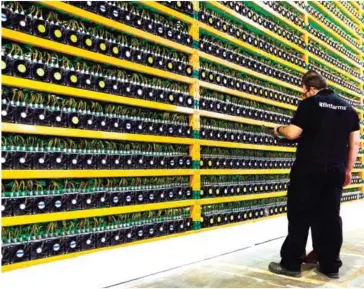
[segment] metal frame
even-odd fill
[[[291,110],[296,110],[295,106],[252,95],[206,82],[119,59],[54,42],[4,28],[2,28],[3,38],[76,56],[82,55],[82,57],[91,60],[96,59],[100,62],[189,84],[191,96],[198,102],[200,86],[209,89]],[[244,118],[138,99],[84,90],[3,75],[2,80],[3,85],[12,86],[46,92],[142,107],[181,113],[189,115],[191,127],[197,132],[200,128],[200,116],[244,123],[272,127],[276,124]],[[108,139],[146,142],[175,143],[189,145],[190,155],[194,161],[199,162],[201,146],[210,146],[273,151],[294,152],[296,148],[245,144],[228,142],[181,138],[104,132],[62,128],[51,128],[47,127],[2,123],[2,132]],[[195,193],[201,190],[201,176],[205,175],[270,174],[289,174],[289,169],[257,170],[191,169],[171,170],[52,170],[47,171],[37,170],[2,170],[2,179],[40,178],[61,178],[141,176],[157,176],[186,175],[190,176],[190,185]],[[285,196],[287,192],[275,192],[240,196],[199,199],[123,207],[109,208],[26,216],[1,218],[3,226],[7,226],[98,216],[189,206],[193,221],[200,222],[202,205]],[[147,39],[152,42],[189,54],[191,64],[195,71],[199,69],[201,58],[299,92],[300,88],[228,62],[200,51],[196,48],[189,47],[92,13],[62,2],[46,2],[42,4],[65,13],[135,36]],[[189,24],[189,32],[193,39],[198,42],[201,31],[213,34],[227,41],[304,74],[306,69],[281,59],[211,27],[191,17],[167,7],[155,1],[140,1],[140,4]],[[336,55],[350,63],[360,71],[362,79],[358,79],[292,43],[288,43],[281,37],[260,28],[265,34],[285,43],[292,48],[302,53],[307,65],[310,58],[318,60],[323,64],[358,82],[358,87],[363,89],[363,67],[349,59],[339,52],[260,2],[254,0],[254,4],[297,31],[301,32],[306,44],[312,39]],[[275,216],[255,220],[203,229],[115,246],[69,254],[43,259],[3,266],[1,271],[8,271],[33,265],[84,255],[89,253],[196,233],[243,223],[248,223],[271,218]],[[338,40],[358,53],[359,57],[364,57],[364,53],[360,51],[293,2],[287,3],[299,12],[307,25],[311,20]],[[258,29],[257,25],[229,8],[211,0],[209,4],[241,22]],[[330,82],[330,85],[359,98],[363,107],[363,96]],[[354,21],[359,24],[341,3],[336,2],[337,6]],[[359,188],[364,195],[364,184],[354,184],[346,188]],[[360,4],[354,3],[360,14],[364,16]],[[194,1],[194,10],[199,11],[199,1]],[[359,172],[364,179],[364,169],[355,169],[354,172]],[[360,154],[360,161],[364,163],[364,154]],[[363,46],[363,35],[359,41]],[[359,117],[363,120],[363,109]],[[364,26],[361,22],[361,29],[364,33]],[[319,3],[315,2],[316,6],[321,7]],[[364,133],[363,126],[360,133]]]

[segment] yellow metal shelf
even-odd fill
[[[211,146],[235,148],[261,150],[277,151],[286,152],[294,152],[297,150],[292,147],[286,147],[262,145],[256,145],[239,143],[218,141],[191,139],[185,138],[169,137],[146,135],[129,134],[106,132],[77,129],[50,127],[30,125],[6,123],[2,123],[2,132],[11,133],[27,134],[46,135],[53,136],[89,138],[130,141],[163,143],[180,144],[191,144],[198,143],[204,146]]]
[[[321,40],[315,36],[309,33],[308,32],[308,37],[316,42],[331,52],[335,54],[341,58],[341,59],[345,60],[354,66],[358,69],[362,68],[360,67],[362,66],[358,63],[357,63],[343,54],[339,51],[335,49],[329,45],[325,42]]]
[[[253,3],[257,6],[269,13],[278,19],[282,22],[300,32],[303,34],[307,33],[306,32],[304,28],[302,28],[294,23],[290,20],[288,18],[284,17],[280,14],[275,11],[268,6],[260,2],[261,1],[254,0]],[[296,6],[292,6],[298,10],[297,7],[298,6],[292,2],[286,2],[289,3],[291,6],[292,4],[296,5]],[[299,10],[301,13],[305,13],[304,11],[302,12],[302,10],[298,5]]]
[[[82,9],[76,7],[72,5],[59,1],[46,1],[41,3],[42,4],[60,11],[70,15],[76,16],[82,18],[80,19],[85,19],[94,23],[114,29],[118,31],[133,35],[133,36],[140,37],[161,45],[178,50],[185,53],[192,54],[193,52],[193,48],[183,45],[155,35],[147,32],[115,21],[105,17],[100,16]]]
[[[187,23],[190,24],[192,24],[194,20],[193,18],[183,13],[177,11],[173,9],[161,4],[156,1],[139,1],[137,2],[141,3],[146,6],[156,10],[168,16],[171,16],[177,19]]]
[[[305,10],[295,3],[296,2],[291,1],[287,1],[287,5],[288,4],[292,7],[294,8],[302,14],[304,15],[307,14],[306,10]]]
[[[338,8],[345,14],[354,22],[360,27],[361,23],[360,19],[359,19],[355,16],[342,4],[341,3],[340,1],[333,1]]]
[[[192,175],[196,173],[196,170],[190,169],[139,169],[135,170],[131,169],[132,170],[2,170],[1,174],[3,179],[36,179],[43,178],[41,179],[58,178],[74,178],[113,177],[129,177],[152,176],[173,176]]]
[[[283,197],[287,195],[287,191],[282,191],[278,192],[274,192],[255,194],[245,195],[239,196],[223,197],[205,198],[198,200],[198,203],[202,205],[213,204],[225,203],[230,202],[236,202],[241,201],[252,200],[268,198]]]
[[[345,45],[349,47],[354,51],[359,54],[361,53],[359,49],[342,37],[337,33],[331,29],[327,27],[327,26],[317,19],[312,15],[309,14],[308,16],[309,20],[313,21],[313,22],[319,26],[328,33],[333,36],[339,41],[343,43]]]
[[[290,169],[200,169],[200,175],[250,175],[257,174],[255,175],[262,174],[288,174],[290,171]]]
[[[354,172],[364,172],[364,168],[355,168],[351,171]]]
[[[207,228],[203,228],[198,230],[193,230],[181,233],[164,236],[155,238],[147,239],[119,245],[100,248],[61,255],[35,260],[7,265],[1,267],[2,272],[6,272],[14,270],[28,267],[36,265],[43,264],[66,259],[77,257],[92,253],[104,251],[106,250],[120,248],[135,245],[143,244],[155,241],[160,241],[172,238],[191,235],[192,234],[196,234],[218,229],[241,225],[272,219],[285,216],[287,213],[277,214],[278,215],[269,216],[257,219],[248,220],[246,221],[229,224]],[[346,202],[342,205],[345,205],[353,202]],[[360,200],[356,200],[359,201],[364,201],[364,199]]]
[[[360,8],[360,4],[358,4],[358,2],[354,0],[351,1],[347,1],[351,3],[349,4],[353,4],[351,5],[354,6],[359,12]]]
[[[244,73],[244,74],[248,74],[261,79],[281,86],[300,92],[302,88],[283,81],[277,79],[263,74],[247,68],[241,66],[230,62],[228,61],[214,56],[201,51],[199,51],[199,53],[200,57],[219,64],[224,66]]]
[[[35,265],[44,264],[56,261],[77,257],[85,255],[92,253],[104,251],[106,250],[120,248],[135,245],[143,244],[156,241],[160,241],[172,238],[191,235],[205,232],[217,229],[225,228],[238,225],[242,225],[276,218],[286,216],[286,212],[278,215],[269,216],[257,219],[248,220],[246,221],[218,226],[207,228],[203,228],[199,230],[193,230],[181,233],[164,236],[155,238],[147,239],[119,245],[100,248],[84,251],[55,256],[42,259],[35,260],[7,265],[1,267],[2,272],[6,272],[18,269],[29,267]],[[344,205],[345,205],[353,202],[345,202]],[[364,200],[357,200],[360,201],[364,201]]]
[[[81,129],[63,128],[42,126],[32,125],[16,124],[8,123],[2,123],[1,131],[9,133],[32,134],[40,135],[61,136],[65,137],[88,138],[104,139],[113,140],[129,141],[146,142],[167,143],[176,144],[191,144],[195,143],[195,139],[172,137],[157,136],[149,135],[120,133],[85,130]]]
[[[345,189],[360,188],[364,186],[364,184],[350,184],[352,185],[345,186],[344,189]]]
[[[106,208],[98,208],[86,210],[82,210],[62,212],[42,214],[5,217],[1,219],[3,227],[23,225],[46,222],[60,221],[73,219],[77,219],[123,214],[133,213],[138,212],[158,210],[191,206],[196,205],[201,205],[212,204],[250,200],[279,197],[286,196],[286,191],[282,191],[278,192],[274,192],[227,197],[209,198],[193,200],[186,200],[169,202],[150,204],[136,205],[120,207]]]
[[[65,45],[4,28],[2,32],[4,38],[31,45],[127,69],[190,84],[190,94],[197,100],[200,86],[205,88],[295,111],[295,106],[267,99],[202,81],[123,60]],[[140,169],[136,170],[2,170],[2,179],[42,179],[103,177],[182,176],[191,176],[191,184],[194,190],[200,190],[201,175],[233,175],[288,174],[290,169]],[[282,147],[171,137],[105,132],[86,130],[2,123],[2,132],[59,136],[132,141],[167,143],[191,145],[191,154],[195,160],[200,160],[200,146],[210,146],[271,151],[293,152],[297,149],[290,147]],[[200,117],[208,117],[248,124],[275,127],[277,124],[172,105],[74,88],[3,75],[2,80],[4,85],[82,98],[187,114],[192,116],[190,120],[194,128],[198,128]],[[266,198],[285,197],[286,191],[239,196],[212,198],[110,208],[106,208],[1,218],[3,226],[11,226],[93,217],[190,206],[193,219],[198,220],[202,205],[214,204]],[[300,88],[231,63],[189,47],[95,14],[62,2],[41,2],[48,7],[118,31],[150,41],[191,55],[191,61],[197,69],[200,57],[255,77],[268,82],[300,92]],[[304,74],[305,69],[268,53],[196,20],[189,16],[163,5],[156,1],[139,1],[140,4],[186,23],[190,26],[190,34],[197,40],[199,31],[205,31],[261,56]],[[282,214],[242,222],[171,235],[108,247],[3,266],[2,272],[74,257],[100,251],[188,235],[231,226],[245,224],[282,216]],[[210,2],[210,4],[233,17],[296,50],[307,56],[307,51],[262,27],[217,2]],[[287,25],[307,36],[360,70],[361,66],[315,37],[309,35],[306,31],[260,2],[255,0],[254,3]],[[287,2],[304,16],[308,13],[293,2]],[[346,40],[338,39],[347,46],[357,52]],[[359,188],[364,184],[355,184],[345,188]],[[363,172],[364,169],[354,169],[353,172]],[[335,70],[346,76],[343,71]],[[335,85],[343,91],[348,91]],[[199,8],[195,4],[193,9]],[[349,91],[350,94],[359,95]],[[325,28],[331,33],[331,29]]]
[[[235,148],[246,149],[259,150],[270,151],[289,152],[295,152],[297,148],[291,147],[270,146],[266,145],[259,145],[230,142],[217,141],[209,140],[200,140],[199,142],[201,146],[211,146],[218,147]]]
[[[12,30],[2,28],[2,37],[7,39],[26,44],[39,47],[39,48],[46,49],[74,56],[75,57],[81,57],[88,60],[95,61],[116,67],[117,67],[151,75],[185,83],[192,84],[195,79],[188,77],[169,72],[128,61],[89,51],[75,47],[56,42],[26,34]]]
[[[251,223],[255,223],[261,221],[272,219],[285,216],[287,214],[285,213],[281,213],[283,214],[279,214],[271,216],[264,217],[256,219],[248,220],[240,222],[232,223],[218,226],[203,228],[197,231],[198,232],[205,232],[217,229],[225,228],[234,226],[247,224]]]
[[[142,240],[113,246],[108,246],[106,247],[89,250],[55,256],[29,261],[23,262],[2,266],[1,269],[2,272],[6,272],[14,270],[28,267],[41,264],[44,264],[56,261],[82,256],[87,254],[99,252],[107,250],[136,245],[148,243],[156,241],[166,240],[167,239],[190,235],[200,231],[191,230],[186,232],[175,234],[168,235],[159,237]]]
[[[106,208],[99,208],[86,210],[82,210],[62,212],[42,214],[5,217],[1,219],[3,227],[9,226],[13,226],[30,224],[37,223],[58,221],[94,217],[106,216],[110,215],[123,214],[147,211],[159,210],[164,209],[184,207],[191,206],[196,204],[196,200],[182,200],[184,201],[179,201],[160,203],[151,204],[135,205],[120,207]]]
[[[220,4],[219,2],[213,1],[208,1],[208,3],[223,12],[231,16],[245,24],[246,24],[260,31],[274,39],[275,39],[288,46],[293,49],[302,53],[305,53],[305,49],[299,46],[276,34],[246,17],[245,17],[224,5]]]
[[[297,108],[296,106],[268,99],[258,96],[252,95],[247,93],[232,89],[221,86],[207,82],[203,81],[199,81],[200,87],[208,88],[209,89],[220,92],[228,94],[247,99],[279,107],[295,111]]]
[[[330,63],[318,56],[312,53],[308,52],[307,52],[310,58],[312,58],[324,65],[330,68],[349,78],[356,82],[360,83],[364,82],[359,78],[358,78],[347,72]]]
[[[278,126],[278,124],[267,122],[246,118],[235,116],[213,112],[202,110],[200,112],[200,116],[213,118],[230,121],[248,124],[260,126],[264,126],[273,128],[277,126]]]
[[[346,32],[348,32],[352,36],[358,39],[361,37],[354,31],[354,30],[349,27],[340,19],[330,11],[323,6],[322,4],[317,1],[312,1],[316,7],[320,8],[322,11],[326,11],[326,13],[329,13],[330,17],[337,23],[342,27],[340,28],[344,28]],[[334,22],[333,24],[335,24]]]
[[[347,93],[358,98],[363,98],[363,96],[362,95],[355,92],[336,83],[330,80],[327,80],[328,85],[333,87],[337,89]]]
[[[151,108],[159,110],[164,110],[173,112],[177,112],[187,114],[194,114],[194,109],[185,107],[181,107],[173,105],[165,104],[158,102],[150,101],[115,95],[76,88],[48,83],[31,80],[20,78],[4,75],[2,75],[2,84],[4,85],[16,87],[51,93],[66,95],[73,97],[90,99],[113,103],[125,104],[133,106],[137,106],[147,108]]]
[[[303,73],[307,70],[297,65],[291,63],[278,57],[268,53],[242,41],[235,38],[212,27],[201,22],[199,24],[200,29],[201,29],[207,32],[215,35],[232,43],[262,56],[272,60],[278,63],[282,64],[295,70]]]

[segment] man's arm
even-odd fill
[[[292,125],[283,126],[279,126],[274,129],[274,132],[275,136],[282,136],[289,140],[294,140],[300,137],[303,131],[302,128],[299,127],[295,125],[291,124]]]
[[[291,121],[290,125],[275,127],[274,132],[275,136],[282,136],[287,139],[290,140],[294,140],[298,139],[301,135],[304,129],[309,126],[310,118],[310,114],[312,114],[312,109],[313,109],[312,105],[313,103],[308,99],[301,101]]]
[[[349,138],[349,148],[347,160],[346,176],[344,186],[346,186],[350,184],[352,175],[351,174],[357,158],[358,153],[360,146],[360,130],[358,130],[350,133]]]

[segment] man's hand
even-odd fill
[[[347,186],[347,185],[351,184],[352,176],[352,172],[350,170],[346,170],[345,175],[345,181],[343,187]]]
[[[299,138],[303,131],[300,127],[291,124],[291,125],[282,126],[278,126],[274,128],[274,134],[276,137],[280,136],[285,138],[289,140],[294,140],[298,138]],[[279,129],[279,134],[278,132]]]
[[[274,136],[278,137],[279,136],[278,129],[280,126],[278,126],[274,128]]]

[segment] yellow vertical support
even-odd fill
[[[199,24],[198,26],[199,21],[195,19],[194,19],[192,23],[189,28],[189,33],[192,37],[194,41],[199,41]]]
[[[198,229],[200,228],[201,214],[201,206],[198,201],[196,204],[192,206],[191,207],[191,215],[194,226],[194,229]]]
[[[305,52],[303,56],[304,62],[305,60],[306,67],[308,66],[309,62],[309,56],[307,48],[309,44],[309,38],[307,29],[305,29],[305,31],[303,35],[304,42],[306,47]],[[306,10],[302,17],[303,18],[306,28],[309,24],[308,14]],[[304,4],[307,6],[307,3]]]
[[[190,117],[190,125],[193,130],[193,136],[195,140],[194,144],[190,145],[190,156],[192,157],[192,161],[194,170],[194,174],[190,177],[190,183],[192,188],[193,194],[194,199],[198,199],[200,195],[201,185],[201,177],[199,172],[200,162],[200,144],[199,140],[200,122],[200,116],[198,107],[198,103],[200,98],[200,87],[198,77],[198,73],[200,66],[200,62],[198,49],[199,35],[199,23],[198,18],[199,4],[198,0],[193,2],[194,15],[194,19],[192,23],[189,28],[189,33],[192,37],[193,41],[193,46],[194,48],[189,60],[190,64],[193,68],[194,72],[193,77],[195,78],[194,82],[190,86],[190,94],[194,99],[194,105],[195,109],[194,113]],[[200,229],[201,207],[197,201],[191,208],[191,215],[193,222],[193,229]]]
[[[362,22],[361,21],[360,30],[360,40],[361,46],[359,47],[363,48],[364,46],[364,23]],[[362,80],[361,89],[363,90],[364,72],[364,68],[362,64],[360,67],[360,75]],[[362,8],[361,3],[359,3],[359,14],[360,18],[364,17],[363,13],[363,9]],[[359,58],[362,63],[364,60],[363,61],[364,56],[364,52],[362,52],[362,56]]]
[[[363,96],[360,100],[361,107],[360,116],[360,121],[363,121],[363,110],[364,100]],[[364,157],[362,154],[359,158],[361,164],[363,165],[364,163]],[[359,87],[361,90],[362,92],[364,87],[363,83],[362,81],[359,85]],[[361,126],[360,129],[360,134],[363,135],[364,133],[364,127]],[[363,181],[364,177],[364,172],[362,171],[361,170],[360,175],[360,176]],[[362,195],[363,193],[364,195],[364,187],[363,185],[360,189]],[[361,141],[360,150],[360,154],[363,149],[363,144]],[[361,77],[363,77],[363,71],[361,68]]]
[[[194,49],[192,54],[191,54],[189,62],[191,66],[192,66],[195,71],[198,71],[199,69],[200,64],[199,63],[199,53],[197,49]]]
[[[200,11],[199,10],[199,1],[194,1],[192,2],[193,6],[193,10],[196,12]]]
[[[364,28],[364,24],[362,23],[361,23],[359,31],[360,31],[360,48],[363,48],[364,44],[363,40]],[[360,88],[362,92],[364,88],[363,82],[364,74],[364,70],[363,65],[361,65],[360,70],[360,77],[362,81],[359,85],[359,89]],[[360,101],[361,106],[360,119],[362,122],[364,117],[363,112],[364,100],[364,96],[363,95]],[[359,5],[359,14],[360,18],[363,17],[362,12],[362,6],[360,2]],[[361,155],[359,159],[361,164],[363,165],[364,163],[364,157]],[[364,178],[364,172],[360,172],[360,176],[363,181]],[[362,195],[363,193],[364,195],[364,189],[363,185],[360,189]],[[362,63],[363,61],[363,55],[358,57]],[[364,130],[361,126],[360,132],[362,136],[364,131]],[[363,145],[361,142],[360,151],[362,151],[363,147]]]

